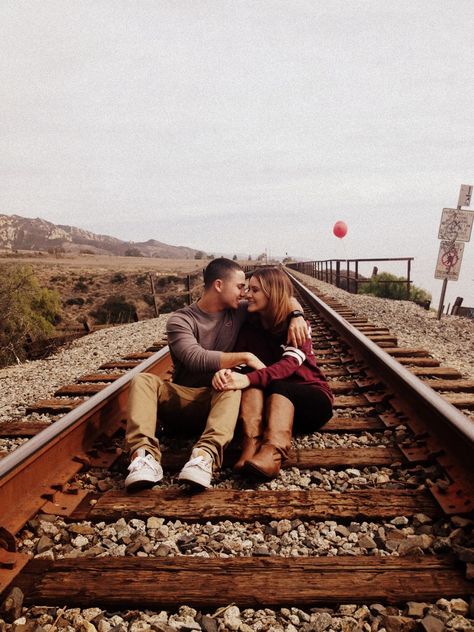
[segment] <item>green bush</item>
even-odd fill
[[[388,298],[396,300],[410,300],[420,302],[431,301],[431,294],[425,290],[411,284],[409,297],[407,297],[406,280],[404,277],[398,277],[392,274],[384,272],[374,276],[365,283],[359,284],[358,292],[361,294],[368,294],[383,298]]]
[[[137,319],[136,308],[134,304],[126,301],[124,296],[115,295],[108,298],[97,310],[90,312],[91,316],[95,318],[99,324],[115,324],[133,322]]]
[[[0,309],[2,316],[0,323],[0,364],[4,366],[15,361],[20,361],[26,358],[25,344],[30,341],[41,340],[51,335],[54,330],[54,324],[58,319],[61,308],[61,300],[58,292],[42,287],[30,266],[16,266],[0,274]]]

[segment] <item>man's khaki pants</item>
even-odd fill
[[[161,453],[156,433],[158,419],[166,427],[178,429],[186,428],[195,432],[205,424],[204,430],[194,447],[198,447],[205,450],[213,456],[215,469],[219,469],[222,464],[224,448],[230,443],[233,436],[238,416],[241,394],[240,390],[219,392],[210,387],[194,388],[181,386],[170,382],[166,382],[153,374],[143,373],[134,377],[131,382],[128,400],[128,419],[126,435],[127,447],[131,454],[139,448],[145,448],[160,462]]]

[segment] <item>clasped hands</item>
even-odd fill
[[[216,372],[212,380],[212,387],[216,390],[221,391],[238,390],[242,390],[246,388],[250,385],[250,381],[247,375],[236,372],[229,368],[224,368]],[[247,353],[245,364],[254,370],[258,370],[266,366],[258,357],[251,353]]]

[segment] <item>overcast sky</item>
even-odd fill
[[[309,258],[414,256],[414,282],[431,290],[436,300],[442,283],[433,278],[439,243],[437,237],[442,207],[456,207],[460,184],[474,184],[474,3],[470,0],[445,1],[321,0],[177,0],[168,2],[157,0],[1,0],[0,5],[0,157],[0,213],[37,217],[137,242],[153,238],[167,243],[194,247],[211,253],[295,255]],[[467,304],[474,305],[474,246],[466,243],[460,281],[448,283],[448,301],[461,294]],[[332,225],[339,219],[347,222],[350,231],[342,241],[332,235]]]

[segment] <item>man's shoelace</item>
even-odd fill
[[[159,473],[159,467],[156,462],[152,455],[149,454],[144,457],[140,456],[133,460],[128,467],[129,472],[133,472],[145,466],[151,468],[154,472]]]
[[[193,466],[197,466],[207,471],[209,471],[211,467],[210,463],[202,456],[200,455],[198,456],[193,458],[185,465],[190,467]]]

